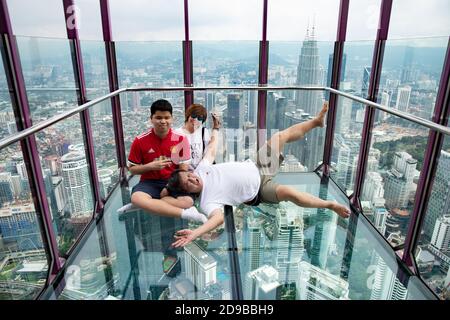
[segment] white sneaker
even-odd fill
[[[139,208],[131,203],[129,203],[121,207],[117,210],[118,213],[122,213],[129,212],[133,210],[139,209]]]

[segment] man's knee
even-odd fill
[[[134,192],[131,196],[131,203],[136,206],[141,206],[142,202],[146,200],[152,199],[153,198],[149,195],[143,192],[137,191],[138,192]]]

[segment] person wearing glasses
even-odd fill
[[[191,169],[195,169],[203,158],[203,156],[211,139],[211,135],[208,129],[204,125],[207,119],[207,110],[200,104],[191,104],[187,109],[185,113],[185,121],[183,126],[175,130],[176,133],[183,135],[188,139],[190,145],[191,151],[191,161],[190,165]],[[213,124],[213,129],[219,129],[219,124],[217,124],[215,128]]]

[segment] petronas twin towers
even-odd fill
[[[306,86],[322,86],[322,73],[319,61],[319,51],[315,34],[315,28],[313,25],[311,34],[308,27],[306,36],[303,42],[299,58],[299,63],[297,69],[297,79],[296,84]],[[323,145],[325,133],[324,130],[317,129],[312,131],[305,136],[305,142],[301,144],[300,152],[302,155],[298,158],[303,160],[305,166],[310,170],[314,170],[319,164],[322,159],[323,153]],[[323,101],[323,93],[320,91],[297,91],[295,100],[296,108],[301,109],[306,113],[313,117],[318,113],[321,108]]]

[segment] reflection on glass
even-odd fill
[[[17,37],[17,40],[30,110],[34,124],[49,118],[57,114],[74,108],[77,104],[77,96],[69,40],[63,39],[50,39],[23,37]]]
[[[30,190],[28,177],[20,145],[17,143],[1,150],[0,157],[0,275],[0,300],[11,300],[34,299],[45,284],[48,268],[47,257],[45,252],[40,229]]]
[[[3,64],[3,57],[4,52],[2,47],[0,47],[0,94],[0,139],[2,139],[17,132],[17,128],[11,102],[10,94],[5,72]]]
[[[450,169],[450,138],[447,136],[444,140],[444,144],[440,154],[436,172],[426,213],[418,246],[416,249],[416,261],[422,277],[430,288],[442,299],[450,300],[450,273],[449,269],[450,259],[450,217],[449,213],[450,195],[450,179],[448,173]]]
[[[147,213],[140,209],[117,215],[116,210],[129,201],[131,187],[139,180],[135,178],[130,182],[130,187],[116,188],[106,204],[104,217],[92,232],[76,257],[70,260],[64,277],[66,281],[59,284],[62,293],[56,296],[50,287],[48,293],[54,299],[161,300],[212,300],[231,300],[231,275],[229,269],[229,251],[226,234],[222,228],[205,235],[182,250],[175,250],[171,248],[174,232],[183,228],[199,226],[197,224],[187,225],[184,220],[162,217]]]
[[[438,37],[436,38],[431,38],[400,40],[388,40],[386,43],[379,89],[378,102],[389,107],[430,120],[432,119],[435,104],[448,41],[448,37]],[[374,121],[379,122],[382,120],[377,117]]]
[[[283,202],[278,205],[261,205],[257,207],[241,206],[236,209],[234,216],[236,224],[239,258],[245,299],[261,300],[401,300],[424,297],[411,295],[408,290],[408,278],[405,283],[398,276],[402,272],[397,265],[395,255],[382,244],[365,220],[354,215],[347,222],[328,210],[303,208]],[[333,182],[321,184],[320,177],[313,173],[299,173],[297,174],[279,174],[276,179],[281,183],[288,184],[301,191],[310,193],[323,199],[334,199],[340,202],[349,202]]]
[[[36,135],[38,149],[41,159],[42,171],[49,200],[50,209],[52,213],[53,223],[60,253],[63,257],[75,241],[83,229],[92,218],[93,208],[93,199],[91,181],[89,173],[79,115],[75,115],[50,127],[43,130]]]

